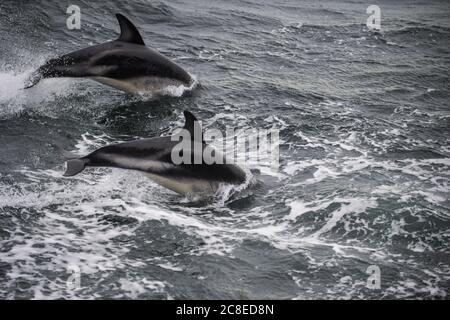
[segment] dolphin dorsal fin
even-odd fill
[[[121,34],[117,40],[127,42],[143,45],[145,45],[145,44],[142,38],[137,29],[130,20],[121,14],[116,14],[116,17],[118,21],[120,26],[120,30]]]
[[[184,113],[185,119],[185,124],[183,128],[184,129],[189,131],[192,140],[198,140],[199,142],[203,142],[203,137],[201,125],[200,123],[194,115],[190,112],[185,110],[183,113]],[[197,137],[195,134],[195,130],[199,130],[197,132]]]

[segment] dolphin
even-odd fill
[[[33,87],[41,80],[46,78],[69,77],[91,78],[99,82],[129,93],[135,93],[160,92],[169,86],[178,86],[182,85],[188,88],[192,86],[194,81],[190,74],[178,65],[160,53],[146,46],[136,27],[124,15],[116,14],[120,27],[120,35],[118,39],[72,52],[50,60],[33,72],[25,84],[25,89]]]
[[[188,133],[188,148],[182,149],[180,153],[190,161],[181,162],[173,161],[173,151],[179,144],[180,136],[173,138],[176,135],[141,139],[133,141],[113,144],[102,147],[83,157],[68,160],[65,176],[73,176],[84,170],[87,166],[96,167],[109,167],[136,170],[143,173],[156,183],[171,190],[183,195],[206,195],[213,194],[221,183],[228,184],[241,184],[246,181],[246,173],[236,165],[229,163],[221,153],[214,149],[216,162],[207,161],[205,149],[213,148],[204,142],[200,124],[194,115],[184,110],[185,122],[183,129]],[[200,155],[200,162],[194,159]]]

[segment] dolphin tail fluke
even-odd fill
[[[24,85],[24,89],[26,89],[30,88],[34,86],[42,79],[42,75],[39,70],[37,70],[33,72],[30,77],[26,80]]]
[[[68,54],[63,56],[49,60],[32,73],[30,77],[25,81],[24,89],[30,88],[34,86],[41,80],[47,78],[70,77],[83,77],[92,75],[83,67],[75,66],[74,67],[75,61],[71,54]]]
[[[66,162],[67,164],[67,168],[65,174],[64,172],[64,176],[73,176],[83,171],[88,161],[87,159],[71,159]]]

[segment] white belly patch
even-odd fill
[[[218,185],[205,180],[197,179],[175,179],[164,177],[158,175],[147,173],[143,173],[153,181],[160,185],[180,194],[185,195],[194,195],[213,194],[217,189]]]
[[[140,93],[162,93],[167,87],[172,86],[179,86],[184,84],[180,81],[168,78],[152,77],[140,77],[125,79],[116,79],[105,77],[93,77],[92,79],[101,83],[129,93],[139,94]]]

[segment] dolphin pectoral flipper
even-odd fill
[[[84,170],[86,165],[89,161],[88,159],[71,159],[66,162],[67,164],[67,168],[65,174],[64,172],[64,176],[73,176],[79,173]]]

